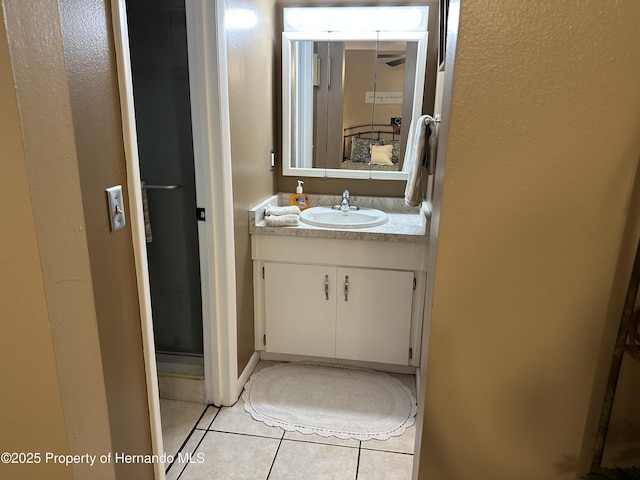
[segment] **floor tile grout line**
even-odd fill
[[[218,407],[214,405],[213,404],[213,408],[217,408],[217,411],[214,415],[212,419],[204,430],[209,430],[211,426],[217,417],[220,413],[223,407]],[[197,425],[196,423],[196,429],[197,427],[198,423]]]
[[[202,437],[193,450],[193,454],[194,452],[195,454],[199,447],[202,443],[208,431],[204,431]],[[176,478],[176,480],[180,480],[180,478],[186,469],[189,465],[189,463],[185,464],[180,472]]]
[[[282,440],[302,443],[307,443],[319,445],[324,445],[355,449],[357,448],[363,450],[406,455],[414,455],[410,452],[404,452],[392,450],[369,448],[362,446],[362,441],[359,441],[359,446],[352,445],[348,445],[310,440],[295,438],[287,438],[283,436],[288,432],[283,431],[282,437],[270,436],[250,433],[208,428],[209,429],[198,428],[197,430],[208,432],[213,432],[252,437],[277,440],[281,438]]]
[[[363,447],[362,450],[364,450],[372,452],[378,452],[395,454],[402,455],[406,455],[413,456],[414,454],[412,453],[395,451],[391,450],[374,449],[368,448]]]
[[[354,449],[359,448],[359,446],[343,445],[339,444],[322,442],[318,441],[307,440],[292,438],[283,438],[283,440],[288,441],[303,443],[308,443],[318,445],[337,446],[335,447],[349,448]]]
[[[190,432],[176,454],[176,457],[182,450],[186,445],[193,435],[196,430],[202,431],[202,429],[198,429],[197,426],[205,415],[209,408],[216,408],[217,412],[215,413],[213,418],[209,425],[213,422],[219,413],[222,407],[218,407],[212,404],[208,404],[205,408],[203,412],[200,416],[195,423],[195,425]],[[194,454],[206,435],[206,430],[205,432],[200,440],[193,450]],[[182,468],[176,479],[179,479],[182,474],[188,465],[189,464],[185,464]],[[165,471],[165,474],[168,473],[175,463],[175,456],[173,461]]]
[[[172,462],[169,465],[165,470],[165,475],[171,469],[175,462],[175,460],[178,455],[186,445],[196,429],[199,423],[209,408],[209,405],[207,404],[189,432],[189,433],[176,452],[175,456],[172,458]]]
[[[317,443],[294,439],[287,439],[285,438],[286,431],[283,431],[282,435],[279,439],[275,437],[264,437],[255,435],[231,432],[227,432],[212,430],[208,430],[205,431],[198,429],[203,432],[203,436],[193,450],[195,454],[209,432],[220,433],[231,435],[236,435],[273,440],[279,440],[279,443],[272,461],[270,467],[266,480],[268,480],[270,476],[281,447],[284,441],[288,441],[302,443],[308,443],[318,445],[323,445],[333,447],[340,447],[354,449],[357,447],[341,445]],[[389,451],[381,450],[374,450],[362,448],[363,441],[359,441],[357,458],[355,479],[358,479],[362,450],[368,450],[366,451],[385,453],[405,455],[413,456],[413,454]],[[175,480],[180,480],[189,464],[185,464]]]
[[[265,480],[268,480],[272,472],[272,470],[279,452],[279,451],[284,439],[285,432],[284,429],[281,437],[273,459],[270,467],[269,471]]]
[[[203,432],[203,436],[195,447],[192,453],[196,453],[199,447],[208,433],[221,433],[229,435],[236,435],[243,436],[273,440],[279,440],[275,437],[264,437],[255,435],[247,434],[232,432],[228,432],[216,430],[207,430],[197,429]],[[179,480],[189,464],[185,464],[182,470],[178,476],[176,480]],[[279,441],[278,450],[283,439],[282,438],[284,435],[284,430],[283,434]],[[214,418],[216,417],[219,412],[217,412]],[[275,462],[275,455],[274,460]],[[276,453],[277,456],[277,450]]]
[[[255,434],[241,432],[237,432],[225,430],[215,429],[208,429],[207,432],[214,432],[221,433],[238,435],[254,437],[259,438],[272,439],[276,440],[280,438],[280,437]],[[201,430],[203,429],[198,429]]]

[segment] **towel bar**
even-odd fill
[[[428,125],[432,123],[436,123],[436,124],[441,122],[441,118],[439,114],[437,114],[433,117],[426,115],[427,118],[425,118],[424,123]]]

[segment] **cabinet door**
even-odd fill
[[[336,338],[336,357],[341,358],[367,361],[407,365],[409,353],[412,300],[413,292],[413,272],[351,268],[338,268],[337,276],[338,286]]]
[[[335,357],[336,284],[335,279],[336,269],[332,267],[271,263],[265,263],[265,307],[266,351],[270,352],[328,357]]]

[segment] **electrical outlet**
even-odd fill
[[[116,232],[122,229],[126,226],[125,212],[124,207],[124,202],[121,185],[117,185],[106,189],[111,230],[112,233]]]

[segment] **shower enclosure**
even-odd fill
[[[194,163],[190,101],[186,22],[184,0],[126,0],[140,169],[148,207],[147,228],[147,247],[155,343],[159,371],[167,369],[174,373],[182,373],[203,376],[203,336]]]

